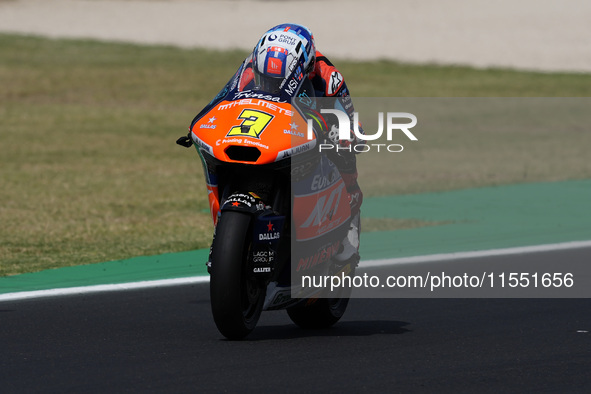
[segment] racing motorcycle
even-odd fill
[[[314,111],[310,94],[290,94],[284,90],[276,94],[226,88],[193,121],[188,135],[177,139],[177,144],[187,147],[195,146],[203,165],[210,209],[215,228],[207,266],[210,274],[210,295],[212,314],[218,330],[229,339],[242,339],[255,328],[262,311],[284,309],[295,324],[303,328],[322,328],[332,326],[341,318],[347,307],[351,289],[343,286],[329,294],[325,287],[302,286],[303,276],[353,275],[358,261],[339,262],[334,259],[349,228],[351,217],[348,193],[337,168],[329,157],[315,149],[323,140],[315,130],[312,136],[307,135],[308,119]]]

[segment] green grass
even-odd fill
[[[591,96],[591,74],[547,73],[524,72],[506,69],[479,69],[458,66],[416,65],[400,64],[387,61],[371,62],[334,62],[342,72],[354,96],[369,97],[586,97]]]
[[[210,100],[232,75],[246,54],[240,51],[226,52],[156,47],[74,40],[54,40],[13,35],[0,35],[0,276],[46,269],[208,247],[212,228],[207,205],[201,165],[195,152],[174,145],[176,138],[186,133],[192,117]],[[354,96],[393,97],[553,96],[576,97],[591,95],[591,75],[530,73],[507,70],[479,70],[463,67],[413,66],[384,61],[371,63],[334,61],[343,73]],[[524,179],[501,172],[491,179],[490,174],[478,167],[465,173],[458,170],[463,154],[474,147],[440,141],[436,144],[422,136],[419,157],[409,163],[400,162],[396,181],[383,190],[379,184],[363,184],[363,178],[371,179],[360,158],[361,182],[368,195],[392,190],[404,193],[519,182]],[[569,164],[562,170],[553,165],[529,170],[537,173],[524,181],[591,177],[586,158],[575,157],[587,141],[585,136],[567,148]],[[418,225],[412,222],[375,222],[376,229]],[[547,143],[531,145],[534,152],[543,152]],[[437,171],[425,163],[431,156],[437,164]]]
[[[419,141],[410,141],[400,132],[394,135],[394,142],[405,146],[402,153],[365,153],[358,156],[359,180],[367,195],[387,195],[450,190],[520,183],[555,181],[591,178],[591,162],[588,151],[591,144],[591,133],[588,125],[591,124],[591,98],[423,98],[413,99],[379,100],[390,104],[384,106],[384,112],[389,108],[403,108],[417,115],[418,123],[412,130]],[[374,100],[357,98],[356,109],[369,113],[368,107],[375,108]],[[370,135],[377,129],[376,118],[363,123]],[[383,139],[377,142],[389,143]]]

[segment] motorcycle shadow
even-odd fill
[[[359,321],[342,321],[329,328],[321,329],[303,329],[298,327],[293,324],[277,325],[259,325],[244,341],[284,340],[319,337],[358,337],[378,335],[399,335],[413,331],[406,328],[410,323],[401,321],[379,320],[361,320]]]

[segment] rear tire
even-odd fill
[[[265,296],[265,288],[253,275],[248,269],[247,264],[252,241],[252,234],[250,230],[251,216],[245,213],[230,211],[224,211],[217,224],[215,237],[212,246],[210,289],[210,297],[213,317],[218,330],[227,338],[233,340],[243,339],[256,327],[261,313]]]
[[[321,298],[308,305],[295,306],[287,309],[287,312],[292,321],[301,328],[308,329],[320,329],[330,327],[339,321],[346,309],[350,298],[346,298]]]
[[[287,309],[288,314],[292,321],[298,326],[305,329],[320,329],[330,327],[339,321],[345,312],[348,305],[350,296],[352,291],[351,287],[342,287],[335,292],[336,298],[319,298],[315,300],[311,299],[303,303]],[[355,273],[356,262],[352,269],[347,275],[353,277]]]

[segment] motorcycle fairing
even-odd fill
[[[308,241],[316,239],[328,233],[345,233],[348,228],[351,214],[350,207],[348,203],[348,193],[336,165],[323,156],[312,173],[296,181],[292,179],[292,191],[294,196],[293,209],[294,215],[293,219],[296,231],[296,241]]]
[[[304,134],[295,130],[306,130],[307,124],[301,116],[294,116],[290,103],[276,102],[271,102],[258,98],[247,98],[233,101],[223,101],[215,106],[192,126],[191,137],[195,144],[212,156],[222,161],[246,164],[268,164],[288,158],[294,155],[308,151],[316,145],[315,136],[309,141]]]

